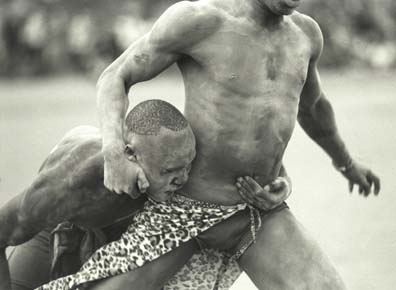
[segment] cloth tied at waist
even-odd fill
[[[166,202],[157,202],[150,199],[146,202],[143,210],[134,216],[133,222],[119,240],[110,243],[97,250],[81,268],[78,273],[64,277],[37,288],[37,290],[63,290],[76,289],[88,282],[110,277],[130,271],[171,251],[183,243],[195,238],[201,233],[220,222],[225,220],[237,212],[245,209],[249,205],[243,204],[224,206],[190,199],[179,194],[175,194],[173,198]],[[79,259],[88,255],[91,245],[96,243],[100,244],[104,241],[99,233],[89,234],[85,231],[83,235],[88,250],[79,253]],[[259,211],[250,206],[252,236],[254,237],[261,223]],[[67,253],[67,247],[61,246],[54,254],[54,273],[57,268],[56,258]],[[65,225],[62,232],[58,230],[58,236],[54,235],[53,244],[61,245],[61,235],[71,230]],[[72,245],[74,241],[69,241]]]

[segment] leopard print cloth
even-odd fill
[[[83,266],[78,273],[55,280],[36,289],[39,290],[67,290],[76,289],[85,283],[125,273],[143,265],[167,253],[218,223],[228,218],[237,212],[246,208],[246,203],[233,206],[224,206],[192,200],[176,193],[173,198],[166,202],[159,202],[149,199],[141,212],[136,215],[132,223],[118,241],[112,242],[97,250]]]
[[[188,262],[175,276],[170,279],[164,287],[164,290],[228,290],[239,277],[242,272],[237,262],[234,258],[231,258],[226,254],[217,250],[209,249],[204,249],[199,253],[195,254]]]

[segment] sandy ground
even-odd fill
[[[290,206],[298,218],[319,242],[325,251],[332,259],[351,290],[396,290],[396,203],[393,195],[396,191],[396,77],[394,73],[365,72],[326,73],[322,75],[324,89],[335,109],[340,131],[354,157],[359,161],[372,167],[382,178],[383,189],[381,195],[377,198],[372,197],[365,199],[356,194],[350,195],[347,191],[347,184],[343,177],[333,169],[329,158],[297,127],[285,156],[285,163],[294,183],[293,194],[289,201]],[[68,77],[18,81],[0,80],[0,205],[19,192],[32,181],[40,164],[47,154],[65,132],[75,126],[83,124],[97,124],[95,113],[95,83],[76,76]],[[163,75],[156,80],[138,85],[133,91],[133,103],[149,98],[161,98],[169,101],[181,108],[183,107],[183,85],[179,78]],[[247,290],[255,288],[246,276],[242,276],[234,286],[232,290]]]

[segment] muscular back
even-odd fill
[[[128,195],[117,195],[107,190],[103,184],[103,157],[101,151],[101,137],[95,127],[79,127],[68,133],[52,151],[42,166],[38,175],[30,187],[15,197],[0,209],[0,247],[11,245],[16,245],[28,240],[43,228],[53,226],[63,221],[70,221],[76,224],[90,228],[99,228],[110,224],[119,218],[124,217],[140,208],[144,199],[133,200]]]

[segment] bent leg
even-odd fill
[[[345,289],[343,282],[328,258],[325,255],[314,240],[310,237],[287,208],[281,211],[268,216],[263,221],[262,226],[256,237],[256,243],[251,246],[239,260],[240,265],[257,287],[262,290],[268,289],[275,290],[301,289],[308,290],[338,290]]]
[[[122,290],[127,289],[134,290],[134,289],[138,290],[142,289],[147,290],[156,290],[161,289],[170,278],[175,275],[182,266],[187,263],[187,262],[198,248],[195,240],[191,240],[183,244],[174,250],[151,262],[147,263],[143,266],[127,273],[102,280],[91,284],[88,290]]]

